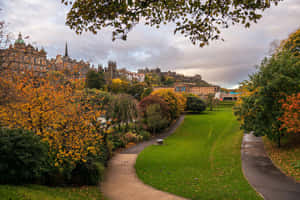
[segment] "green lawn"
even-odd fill
[[[102,195],[98,186],[80,187],[56,187],[58,188],[36,185],[20,186],[0,185],[0,199],[3,200],[104,200]]]
[[[215,200],[222,199],[235,200],[239,199],[244,200],[250,200],[261,199],[251,187],[243,175],[241,168],[240,147],[241,147],[242,133],[239,129],[239,125],[232,113],[231,107],[224,107],[214,111],[199,115],[187,115],[183,123],[172,136],[165,140],[165,145],[161,146],[151,146],[145,149],[138,157],[136,165],[136,170],[139,178],[147,184],[159,189],[181,196],[197,200]]]

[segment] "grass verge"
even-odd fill
[[[291,135],[290,137],[286,138],[283,141],[282,147],[278,149],[277,145],[272,142],[265,137],[264,136],[264,140],[265,148],[269,156],[274,164],[284,173],[288,176],[292,177],[293,178],[298,182],[300,182],[300,139],[299,135]]]
[[[175,133],[165,140],[165,145],[159,146],[151,146],[145,149],[138,157],[136,164],[136,169],[138,177],[144,182],[160,190],[166,191],[177,195],[197,200],[214,200],[225,199],[232,200],[236,199],[251,200],[261,199],[244,178],[241,168],[240,148],[243,134],[239,129],[239,125],[233,116],[231,108],[224,107],[212,112],[208,112],[200,115],[187,115],[182,125],[177,129]]]
[[[17,186],[5,185],[0,185],[0,199],[3,200],[104,200],[103,195],[102,195],[98,186],[78,187],[50,187],[38,185]]]

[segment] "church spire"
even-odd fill
[[[65,55],[63,56],[68,57],[68,48],[67,43],[66,41],[65,48]]]

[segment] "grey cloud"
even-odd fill
[[[248,74],[255,71],[254,66],[260,63],[261,59],[268,54],[270,43],[275,40],[281,40],[285,38],[299,27],[300,11],[300,0],[286,0],[280,3],[279,6],[266,10],[263,14],[263,18],[257,24],[253,24],[248,30],[239,25],[222,31],[225,42],[218,41],[213,42],[207,47],[201,48],[192,45],[188,39],[180,35],[173,36],[173,25],[164,26],[159,30],[141,25],[136,26],[134,30],[129,34],[127,41],[111,41],[111,33],[107,30],[102,30],[96,35],[89,33],[84,33],[81,35],[77,35],[65,25],[65,18],[68,8],[62,5],[59,0],[10,0],[8,1],[1,1],[0,6],[3,10],[0,15],[5,21],[9,23],[9,29],[16,34],[20,31],[26,35],[30,35],[28,42],[35,42],[39,47],[43,46],[50,57],[54,57],[58,53],[62,54],[64,51],[64,45],[67,40],[70,54],[73,58],[86,60],[95,64],[100,63],[104,64],[110,59],[116,60],[119,67],[125,67],[131,70],[136,70],[142,67],[155,67],[160,66],[164,70],[172,70],[189,75],[200,73],[204,79],[210,82],[230,87],[247,78]]]

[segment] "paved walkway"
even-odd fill
[[[144,142],[125,150],[121,153],[118,154],[113,157],[109,164],[105,179],[101,186],[102,191],[106,197],[110,200],[184,200],[184,198],[173,195],[169,193],[163,192],[144,184],[143,182],[139,180],[136,174],[134,166],[139,152],[140,152],[146,147],[155,143],[157,138]],[[172,134],[176,129],[184,120],[184,116],[181,116],[176,123],[172,125],[170,129],[163,134],[158,137],[160,138],[164,138]]]
[[[284,175],[279,169],[274,166],[272,162],[267,155],[264,149],[264,145],[262,139],[251,134],[245,134],[243,138],[242,149],[242,165],[244,173],[250,184],[263,196],[265,200],[300,200],[300,183],[296,183],[293,179]]]

